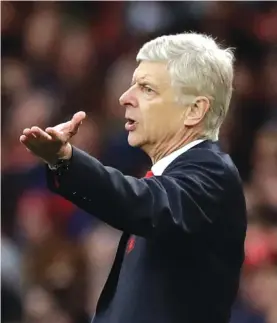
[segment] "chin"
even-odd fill
[[[140,137],[133,132],[130,132],[128,136],[128,142],[130,146],[135,147],[141,147],[143,143]]]

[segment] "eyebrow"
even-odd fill
[[[141,76],[143,77],[138,77],[137,79],[134,77],[133,77],[131,82],[131,86],[135,84],[136,81],[150,83],[148,84],[152,86],[157,89],[158,89],[158,85],[155,84],[146,78],[150,75],[145,74],[147,75]]]
[[[133,85],[136,81],[136,80],[143,81],[144,81],[147,75],[140,77],[137,78],[135,77],[132,78],[131,84]]]

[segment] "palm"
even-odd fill
[[[52,128],[48,128],[44,131],[38,127],[35,127],[24,129],[23,134],[20,138],[20,141],[34,154],[47,162],[51,162],[56,160],[60,157],[64,157],[63,154],[65,154],[65,148],[68,147],[68,142],[72,136],[76,134],[81,123],[85,116],[85,112],[77,112],[70,121],[58,125]]]

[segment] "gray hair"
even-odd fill
[[[137,61],[166,61],[168,65],[168,69],[171,75],[172,85],[178,87],[179,93],[178,100],[186,105],[192,104],[192,100],[199,96],[204,96],[208,98],[210,102],[210,107],[204,119],[204,137],[213,140],[217,140],[220,127],[223,122],[228,111],[232,93],[234,55],[231,48],[224,49],[211,37],[206,35],[194,33],[182,33],[182,34],[162,36],[148,42],[142,46],[137,55]]]

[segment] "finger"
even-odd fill
[[[29,148],[28,149],[26,145],[27,137],[23,135],[21,136],[20,137],[20,141],[23,145],[24,144],[25,147],[27,151],[33,153]]]
[[[26,136],[31,133],[31,130],[29,128],[25,128],[23,131],[23,134]]]
[[[22,144],[23,142],[23,144],[27,141],[27,137],[25,135],[21,135],[19,139]]]
[[[30,139],[26,136],[25,135],[21,135],[20,138],[20,142],[24,145],[27,150],[32,152],[32,149],[35,147],[32,144],[32,139]]]
[[[80,111],[76,113],[73,116],[72,121],[75,123],[79,123],[83,121],[86,117],[86,113],[84,111]]]
[[[23,134],[28,138],[33,139],[31,138],[36,138],[35,134],[33,134],[30,128],[27,128],[23,130]]]
[[[71,130],[70,128],[70,133],[75,134],[77,133],[78,129],[82,122],[86,117],[86,113],[82,111],[75,113],[74,115],[71,121],[72,121]]]
[[[32,134],[34,134],[35,135],[37,139],[46,140],[46,141],[48,140],[52,140],[52,137],[47,133],[38,127],[32,127],[31,130]]]

